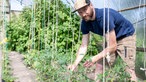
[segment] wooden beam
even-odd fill
[[[140,47],[136,47],[136,51],[145,52],[146,52],[146,48]],[[100,46],[103,47],[102,42],[100,42],[96,44],[97,49],[99,45]],[[94,38],[95,38],[95,37],[94,36]]]
[[[122,9],[117,12],[121,12],[129,10],[135,9],[143,7],[146,7],[146,4],[144,4],[142,5],[136,6],[123,9]]]
[[[146,52],[146,48],[138,47],[136,47],[136,51],[145,52]]]
[[[138,47],[136,47],[136,51],[142,52],[146,52],[146,48]],[[102,46],[102,43],[99,43],[99,45],[98,43],[96,47],[98,48],[98,46]]]

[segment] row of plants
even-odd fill
[[[9,65],[10,62],[8,57],[8,53],[9,54],[7,50],[3,50],[2,53],[3,51],[2,62],[2,82],[12,82],[16,79],[12,76],[11,70],[12,70],[10,67],[10,63]]]
[[[54,5],[56,4],[55,0],[50,0],[50,2],[42,0],[43,1],[38,0],[38,1],[36,0],[35,4],[30,8],[25,8],[22,13],[18,19],[14,18],[12,20],[7,27],[7,33],[9,42],[8,47],[9,49],[14,50],[21,52],[24,52],[32,48],[38,50],[44,49],[49,47],[53,48],[55,43],[56,42],[57,42],[55,48],[58,48],[67,49],[71,48],[72,44],[74,44],[74,45],[78,43],[80,38],[78,37],[79,35],[79,18],[78,16],[74,14],[69,12],[71,8],[67,8],[60,0],[58,2],[57,0],[58,4],[62,8],[58,7],[58,8]],[[58,20],[57,24],[56,24],[56,19],[59,19]],[[73,38],[74,36],[74,40],[73,42]],[[74,31],[74,35],[73,33]],[[57,18],[56,17],[57,15]]]

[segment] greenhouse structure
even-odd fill
[[[105,38],[94,33],[90,32],[89,43],[86,54],[80,64],[75,68],[75,72],[68,69],[68,65],[73,64],[76,57],[77,52],[82,42],[81,21],[83,21],[78,12],[73,13],[74,9],[74,4],[77,0],[0,0],[0,75],[0,82],[97,82],[94,80],[99,80],[102,82],[130,82],[130,75],[126,71],[125,67],[126,65],[119,56],[116,60],[113,66],[106,66],[105,63],[106,59],[108,61],[107,57],[103,58],[103,66],[104,71],[102,74],[98,75],[96,79],[90,79],[93,77],[95,78],[93,73],[96,67],[94,64],[91,68],[86,68],[82,65],[88,60],[94,57],[94,55],[99,53],[106,48],[106,44]],[[135,67],[135,71],[137,79],[137,82],[146,82],[146,0],[90,0],[92,4],[95,8],[102,9],[113,9],[117,11],[124,17],[131,22],[135,29],[136,39],[136,50]],[[105,11],[103,11],[103,16],[105,15]],[[111,20],[109,18],[108,22]]]

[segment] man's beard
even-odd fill
[[[81,18],[86,21],[91,21],[91,19],[93,18],[93,10],[91,11],[91,14],[86,17]],[[88,18],[87,17],[88,17]],[[86,19],[87,18],[87,19]]]

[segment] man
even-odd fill
[[[108,55],[110,58],[108,61],[108,62],[111,66],[113,64],[117,54],[118,55],[119,55],[126,64],[126,71],[130,74],[131,78],[131,81],[138,81],[136,80],[135,67],[135,56],[136,52],[135,39],[135,30],[132,24],[120,14],[116,11],[112,9],[102,9],[94,8],[92,4],[89,0],[76,0],[74,5],[75,11],[73,12],[77,11],[82,18],[83,19],[81,23],[81,30],[83,35],[82,38],[82,43],[77,52],[77,54],[75,62],[71,65],[68,66],[68,69],[74,71],[82,59],[85,55],[87,51],[87,47],[89,42],[89,39],[90,31],[94,33],[105,37],[108,44],[106,48],[102,51],[96,55],[91,58],[91,61],[86,61],[84,64],[84,66],[88,68],[89,67],[93,66],[96,62],[96,74],[101,74],[103,71],[103,65],[101,62],[102,59]],[[104,13],[105,10],[105,14]]]

